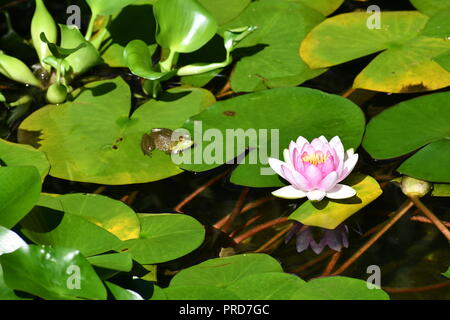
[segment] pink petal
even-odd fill
[[[284,178],[283,173],[281,167],[283,165],[285,165],[285,163],[277,159],[273,158],[268,158],[268,162],[270,166],[276,173]]]
[[[354,168],[358,160],[358,154],[353,154],[350,158],[345,161],[343,169],[340,175],[339,176],[339,182],[345,179],[350,173]]]
[[[314,201],[319,201],[323,199],[325,197],[326,193],[326,192],[318,190],[312,190],[314,191],[310,191],[305,195],[307,196],[309,200]]]
[[[304,172],[306,180],[308,181],[311,186],[311,187],[315,188],[317,187],[319,183],[323,178],[321,171],[314,165],[309,165],[305,170]]]
[[[346,185],[338,184],[335,187],[326,193],[326,196],[331,199],[343,199],[353,197],[356,193],[356,191],[351,187]]]
[[[342,143],[339,137],[335,136],[330,140],[329,144],[331,148],[335,150],[336,154],[334,157],[336,169],[339,173],[342,170],[345,154],[344,148]]]
[[[336,184],[338,179],[338,174],[334,171],[329,174],[319,183],[318,188],[318,189],[326,192],[327,191],[331,190]]]
[[[303,147],[306,143],[309,143],[307,139],[301,136],[299,136],[296,141],[297,147],[299,151],[301,151]]]
[[[297,199],[306,197],[306,193],[293,187],[294,186],[286,186],[284,187],[272,192],[273,195],[280,198],[289,199]]]
[[[281,167],[283,174],[284,178],[288,181],[295,187],[300,190],[308,191],[312,189],[313,188],[311,184],[309,182],[303,175],[298,172],[294,170],[294,168],[284,165]]]
[[[314,148],[315,150],[320,151],[322,148],[324,144],[322,140],[318,138],[316,138],[312,140],[311,144]]]
[[[323,176],[325,176],[332,172],[333,171],[335,171],[335,169],[332,156],[330,155],[329,154],[328,158],[325,163],[323,163],[320,167],[320,168],[322,172]]]

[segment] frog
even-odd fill
[[[172,131],[174,130],[163,128],[153,128],[149,133],[145,133],[142,137],[141,142],[141,148],[144,154],[145,155],[152,156],[152,151],[156,149],[164,152],[167,154],[178,154],[192,147],[194,143],[188,134],[183,134]]]

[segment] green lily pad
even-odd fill
[[[3,276],[3,271],[1,265],[0,266],[0,300],[25,300],[15,294],[14,290],[8,288],[4,281]]]
[[[267,164],[268,156],[281,158],[283,149],[287,148],[291,140],[296,140],[299,136],[303,136],[310,140],[323,135],[329,139],[338,135],[346,148],[357,148],[361,141],[364,130],[364,117],[359,107],[352,102],[342,97],[307,88],[278,88],[249,94],[218,102],[200,114],[189,119],[184,125],[191,133],[196,145],[193,149],[183,152],[182,167],[187,170],[196,171],[206,171],[223,164],[244,153],[246,148],[253,148],[233,173],[230,181],[236,184],[254,187],[270,187],[283,185],[283,183]],[[214,139],[218,139],[219,144],[213,143]],[[212,135],[207,138],[207,133]],[[197,121],[201,121],[201,127]]]
[[[214,16],[217,21],[219,25],[224,25],[223,24],[232,20],[235,18],[250,4],[251,0],[198,0],[199,3]]]
[[[8,287],[30,293],[45,299],[106,299],[106,291],[101,281],[87,260],[76,250],[57,247],[51,247],[31,245],[21,248],[11,253],[0,256],[0,261],[3,271],[4,280]],[[76,279],[79,276],[79,285],[78,287]]]
[[[153,5],[154,15],[158,24],[156,35],[158,44],[175,52],[185,53],[192,52],[200,48],[210,40],[217,31],[218,26],[214,16],[195,0],[166,0],[157,2]]]
[[[212,286],[200,285],[184,285],[180,286],[171,286],[167,288],[163,289],[166,299],[171,300],[239,300],[239,297],[232,292],[226,289]]]
[[[142,296],[141,296],[137,293],[131,290],[127,289],[125,289],[115,284],[108,281],[104,281],[107,287],[108,288],[115,299],[116,300],[143,300]]]
[[[141,225],[141,231],[140,238],[124,241],[121,250],[129,252],[135,260],[141,264],[154,264],[169,261],[180,257],[187,254],[200,246],[204,239],[205,232],[204,228],[198,221],[193,218],[183,214],[162,214],[140,214],[139,217]]]
[[[233,256],[221,258],[211,259],[181,271],[175,275],[170,284],[170,287],[199,285],[219,287],[220,288],[226,288],[239,280],[249,275],[277,272],[283,272],[280,264],[273,258],[268,255],[262,254],[242,254]]]
[[[430,18],[416,11],[397,11],[395,12],[383,12],[381,20],[380,29],[368,29],[367,24],[370,14],[357,12],[342,14],[329,18],[312,30],[302,43],[300,51],[300,55],[311,68],[322,68],[329,67],[382,51],[355,79],[353,87],[377,91],[398,93],[436,90],[450,85],[450,73],[432,59],[450,50],[450,42],[444,38],[425,36],[421,33]],[[351,42],[352,46],[346,45]]]
[[[133,40],[143,40],[147,45],[150,52],[155,52],[157,46],[155,38],[156,23],[153,14],[153,9],[151,5],[147,5],[132,5],[125,8],[117,15],[113,17],[108,28],[108,34],[105,38],[104,44],[100,49],[103,60],[111,67],[128,67],[123,56],[124,50],[127,44]],[[126,28],[122,27],[126,24]]]
[[[33,207],[38,200],[41,189],[41,182],[39,173],[35,167],[27,166],[19,166],[15,167],[0,167],[0,226],[11,228],[17,224]]]
[[[4,227],[0,226],[0,255],[12,252],[22,247],[28,245],[22,240],[23,239],[19,236],[14,232]]]
[[[338,276],[340,277],[327,277],[314,279],[306,283],[293,295],[293,299],[298,300],[389,300],[389,297],[387,293],[380,289],[369,289],[367,286],[367,282],[363,280]]]
[[[450,278],[450,266],[449,269],[444,273],[443,274],[445,277]]]
[[[94,255],[110,251],[120,247],[122,242],[113,234],[82,217],[75,214],[65,213],[61,211],[52,209],[42,206],[36,206],[21,222],[21,232],[29,239],[37,244],[65,247],[66,248],[73,248],[79,250],[83,255],[88,256]]]
[[[241,15],[236,19],[222,27],[223,30],[252,25],[257,26],[257,29],[238,44],[236,53],[240,47],[244,57],[236,65],[231,77],[231,85],[233,90],[237,92],[248,92],[262,90],[270,88],[295,86],[321,74],[325,70],[311,70],[298,56],[298,48],[299,44],[313,27],[324,19],[323,15],[299,2],[281,0],[277,1],[267,0],[262,0],[251,3]]]
[[[48,173],[50,168],[49,163],[44,153],[37,150],[30,146],[14,143],[1,139],[0,140],[0,160],[7,166],[35,166],[39,172],[42,180],[43,180]]]
[[[160,100],[151,100],[140,106],[130,117],[130,89],[120,77],[115,79],[90,83],[84,87],[74,100],[58,106],[49,105],[38,110],[22,122],[18,134],[20,142],[33,145],[46,154],[51,166],[49,175],[68,180],[115,185],[151,182],[178,174],[182,171],[172,163],[170,156],[160,152],[154,152],[151,157],[145,155],[140,148],[141,137],[153,128],[162,128],[175,129],[181,126],[188,117],[198,113],[215,101],[210,91],[199,89],[176,88],[162,95]]]
[[[132,269],[133,264],[131,256],[129,253],[124,252],[122,253],[114,253],[99,255],[86,258],[94,266],[114,270],[128,272]]]
[[[430,195],[437,197],[450,197],[450,184],[434,184],[433,187],[432,194]]]
[[[450,7],[450,1],[448,0],[410,0],[414,7],[418,9],[420,11],[430,16],[431,16],[445,9]]]
[[[357,174],[353,174],[342,183],[352,186],[357,191],[356,196],[348,199],[340,200],[335,200],[325,199],[320,202],[316,202],[307,201],[295,210],[288,218],[298,221],[306,225],[319,227],[329,229],[334,229],[340,224],[348,218],[366,206],[377,198],[382,194],[382,190],[376,180],[369,176],[365,176]]]
[[[249,275],[238,280],[226,288],[230,291],[237,295],[242,300],[290,300],[294,294],[298,291],[305,282],[297,276],[291,274],[279,272],[270,272],[266,273],[261,273]]]
[[[326,16],[332,13],[340,7],[344,1],[345,0],[296,0],[318,11],[324,15]]]
[[[125,240],[138,238],[140,233],[140,223],[137,214],[128,206],[122,202],[105,196],[94,194],[74,194],[61,195],[42,194],[40,199],[37,205],[79,216],[100,227],[108,231],[113,234],[121,240]]]
[[[386,110],[375,117],[368,124],[363,143],[364,148],[376,159],[387,159],[402,156],[423,147],[420,151],[411,156],[399,169],[399,171],[410,176],[436,182],[450,182],[450,169],[449,165],[450,153],[450,113],[449,92],[444,92],[419,97],[414,99],[408,100]]]

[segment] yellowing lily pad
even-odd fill
[[[348,218],[366,206],[377,198],[382,194],[382,190],[376,180],[371,177],[358,174],[354,174],[343,182],[349,185],[356,190],[357,194],[352,198],[341,200],[333,200],[325,199],[319,202],[306,201],[290,215],[290,219],[298,221],[306,225],[320,227],[328,229],[334,229],[340,224]]]
[[[426,28],[429,18],[425,15],[415,11],[402,11],[398,12],[382,12],[379,28],[372,29],[368,28],[368,20],[371,14],[359,12],[342,14],[328,19],[313,29],[301,44],[300,54],[304,61],[312,68],[322,68],[329,67],[385,50],[375,58],[370,63],[356,78],[353,87],[377,91],[398,93],[409,92],[418,92],[436,90],[450,85],[450,73],[432,58],[440,56],[450,50],[450,41],[443,37],[421,34],[422,29]]]
[[[18,135],[20,142],[32,145],[45,153],[51,165],[50,175],[67,180],[115,185],[150,182],[166,178],[183,172],[171,160],[170,156],[161,152],[154,152],[150,158],[142,152],[140,143],[142,136],[153,128],[162,128],[175,129],[180,127],[186,119],[200,112],[215,101],[211,93],[205,89],[177,88],[163,94],[158,101],[153,99],[142,105],[130,116],[131,102],[131,94],[128,85],[119,77],[112,80],[94,82],[84,86],[74,99],[58,106],[49,105],[38,110],[22,122]]]

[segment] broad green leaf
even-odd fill
[[[198,113],[214,102],[214,98],[210,92],[202,89],[175,88],[161,95],[160,100],[151,100],[140,106],[130,117],[130,89],[119,76],[115,79],[90,83],[84,87],[74,100],[58,106],[49,105],[38,110],[22,122],[18,135],[21,142],[36,146],[47,155],[51,166],[50,176],[76,181],[115,185],[150,182],[166,178],[181,173],[180,169],[172,163],[170,156],[158,151],[153,152],[151,157],[147,156],[141,151],[141,137],[153,128],[162,128],[175,129],[180,127],[186,119]]]
[[[367,127],[363,143],[364,148],[376,159],[386,159],[398,157],[407,154],[420,148],[426,146],[415,154],[400,167],[400,172],[414,177],[436,182],[450,182],[450,170],[449,166],[450,152],[450,113],[449,92],[443,92],[423,96],[405,101],[384,111],[372,119]]]
[[[364,117],[359,107],[350,101],[342,97],[307,88],[280,88],[257,92],[218,102],[200,114],[189,119],[184,126],[190,131],[195,143],[195,148],[183,152],[183,168],[192,171],[205,171],[226,163],[245,152],[246,148],[251,148],[250,152],[232,174],[231,181],[236,184],[255,187],[270,187],[283,185],[282,181],[270,168],[267,163],[268,156],[281,158],[284,149],[288,147],[290,141],[302,136],[310,140],[323,135],[329,139],[336,135],[340,137],[346,149],[357,148],[361,141],[364,129]]]
[[[3,276],[3,271],[0,263],[0,300],[23,300],[23,298],[17,296],[13,290],[8,287],[7,286],[4,281]]]
[[[120,247],[121,241],[116,236],[86,219],[84,217],[37,205],[21,222],[21,232],[32,241],[37,244],[65,247],[66,248],[73,248],[79,250],[83,255],[88,256],[94,255],[110,251]]]
[[[389,295],[380,289],[369,289],[367,286],[367,282],[362,280],[338,276],[340,277],[327,277],[314,279],[306,283],[293,295],[293,299],[298,300],[389,300]]]
[[[226,288],[239,280],[249,275],[277,272],[283,272],[280,264],[273,258],[265,254],[255,254],[244,254],[221,258],[211,259],[181,271],[175,275],[170,284],[170,287],[181,286],[203,285],[208,286],[213,286],[221,288]]]
[[[17,224],[33,207],[39,198],[39,196],[41,189],[41,182],[39,173],[35,167],[27,166],[19,166],[15,167],[0,167],[0,225],[7,228],[11,228]]]
[[[48,173],[50,168],[48,161],[44,153],[35,149],[31,146],[14,143],[4,140],[0,139],[0,159],[3,164],[1,165],[12,166],[35,166],[39,172],[42,180],[43,180]]]
[[[89,263],[77,250],[55,247],[30,245],[20,248],[12,253],[6,254],[0,256],[0,262],[3,269],[4,282],[12,289],[24,291],[45,299],[106,299],[106,291],[101,281]]]
[[[105,196],[94,194],[75,194],[58,195],[42,194],[40,199],[38,205],[61,211],[82,217],[89,221],[113,234],[121,240],[135,239],[139,237],[140,229],[140,223],[137,215],[132,209],[121,201],[115,200]]]
[[[117,15],[113,17],[108,27],[108,36],[105,37],[104,45],[100,49],[103,60],[111,67],[127,67],[126,62],[123,56],[125,46],[132,40],[141,40],[145,42],[153,55],[157,47],[155,37],[156,23],[153,14],[152,6],[148,5],[132,5],[127,7]],[[126,24],[126,28],[122,27]]]
[[[61,48],[75,48],[81,45],[84,45],[84,47],[76,51],[65,58],[72,68],[75,75],[81,74],[85,72],[94,66],[101,63],[101,59],[100,55],[93,45],[89,42],[85,40],[79,29],[71,27],[64,25],[60,25],[61,35]]]
[[[248,92],[262,90],[270,88],[295,86],[321,74],[325,70],[311,70],[298,56],[298,50],[299,44],[313,27],[323,20],[324,16],[299,2],[282,0],[278,1],[266,0],[262,0],[251,3],[241,15],[236,19],[222,27],[222,30],[254,25],[258,28],[236,46],[236,56],[240,50],[244,56],[237,64],[231,76],[231,86],[235,92]]]
[[[130,69],[132,73],[143,78],[151,80],[159,80],[161,81],[166,80],[174,75],[177,71],[169,72],[161,72],[155,71],[152,62],[152,53],[145,42],[141,40],[132,40],[126,47],[124,51],[124,57],[126,64]]]
[[[332,200],[326,199],[316,203],[310,201],[306,201],[291,214],[289,218],[310,226],[315,226],[328,229],[334,229],[345,220],[363,208],[380,196],[382,191],[376,180],[369,176],[365,176],[357,174],[353,174],[342,183],[352,186],[357,192],[356,196],[348,199],[340,200]]]
[[[129,253],[124,252],[122,253],[114,253],[99,255],[86,258],[94,266],[114,270],[122,271],[126,272],[130,272],[133,264],[131,256]]]
[[[228,290],[234,293],[242,300],[290,300],[294,294],[298,291],[305,282],[297,276],[291,274],[279,272],[268,272],[266,273],[261,273],[249,275],[238,280],[226,288]]]
[[[449,7],[444,10],[438,12],[429,19],[427,24],[420,34],[431,37],[448,38],[450,33],[450,19],[448,18],[450,15],[450,1],[449,3]]]
[[[450,197],[450,184],[434,184],[433,187],[432,194],[430,195],[437,197]]]
[[[107,287],[110,291],[115,299],[116,300],[143,300],[143,298],[137,293],[131,290],[127,289],[125,289],[115,284],[108,281],[104,281]]]
[[[450,42],[441,37],[431,37],[420,35],[427,23],[429,18],[421,13],[413,11],[382,12],[380,28],[368,28],[368,20],[370,13],[363,13],[357,12],[342,14],[328,19],[312,30],[302,43],[300,51],[300,55],[310,67],[315,68],[329,67],[382,51],[355,79],[353,87],[377,91],[400,93],[428,91],[439,89],[450,85],[450,73],[432,59],[450,50]],[[351,46],[347,45],[351,41]]]
[[[163,0],[155,3],[153,7],[154,11],[154,15],[158,24],[156,36],[157,41],[162,47],[170,49],[171,51],[187,53],[192,52],[198,49],[208,42],[214,35],[217,31],[218,26],[214,16],[195,0]]]
[[[86,0],[86,1],[90,7],[93,14],[96,15],[111,15],[116,13],[123,9],[125,7],[137,1],[138,0],[113,0],[115,1],[107,0]]]
[[[450,7],[450,1],[448,0],[410,0],[414,7],[418,9],[420,11],[430,16],[431,16],[445,9]]]
[[[251,0],[197,0],[201,5],[214,16],[217,21],[219,25],[221,25],[234,19],[250,4]]]
[[[322,14],[326,16],[332,13],[341,6],[344,1],[345,0],[296,0],[322,13]]]
[[[200,246],[204,239],[205,232],[204,228],[198,221],[191,217],[183,214],[140,214],[141,232],[139,239],[133,239],[125,241],[122,246],[122,251],[127,251],[132,255],[133,259],[142,264],[154,264],[169,261],[180,257],[187,254]]]
[[[400,173],[420,179],[436,182],[450,183],[450,139],[446,139],[430,143],[421,149],[411,157],[404,162],[402,164],[398,169]]]
[[[443,274],[445,277],[450,278],[450,266],[449,269],[444,273]]]
[[[0,226],[0,255],[7,253],[10,253],[22,247],[28,245],[22,240],[23,239],[19,236],[14,232],[4,227]]]
[[[163,289],[166,299],[171,300],[239,300],[239,297],[232,292],[224,288],[219,288],[214,286],[200,285],[183,285],[181,286],[170,286],[167,288]]]

